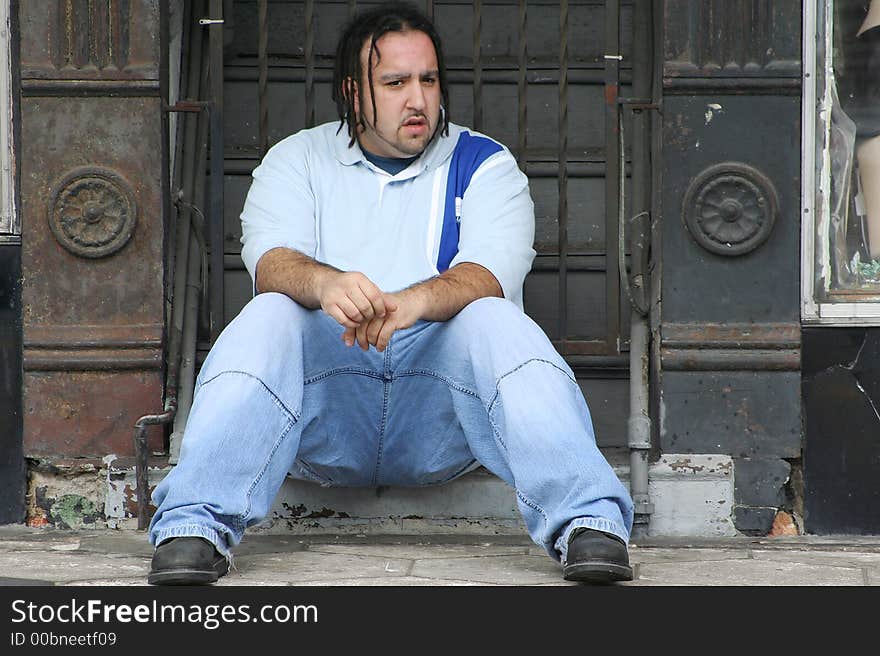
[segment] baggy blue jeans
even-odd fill
[[[606,531],[628,541],[634,515],[631,497],[597,447],[587,405],[571,371],[540,328],[511,302],[493,297],[476,300],[447,322],[420,322],[394,334],[384,353],[346,346],[340,337],[344,328],[320,310],[308,310],[281,293],[258,294],[224,330],[201,369],[178,464],[156,488],[152,496],[157,509],[150,526],[150,539],[154,546],[171,537],[198,536],[208,539],[228,558],[247,528],[265,518],[287,474],[331,486],[419,486],[445,483],[482,464],[514,488],[519,509],[532,540],[556,559],[564,559],[570,532],[580,526]]]

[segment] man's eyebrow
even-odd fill
[[[411,77],[411,73],[402,73],[404,72],[397,73],[392,72],[388,73],[385,73],[379,76],[379,80],[382,82],[402,80],[406,80]],[[439,77],[439,70],[435,69],[433,70],[425,71],[419,74],[419,78],[432,77]]]

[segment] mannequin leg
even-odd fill
[[[856,153],[859,169],[859,174],[867,217],[868,246],[872,260],[880,258],[880,135],[866,140],[856,146]]]

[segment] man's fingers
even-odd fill
[[[358,325],[355,331],[357,341],[362,350],[367,351],[370,345],[366,333],[368,324],[367,322],[363,322]]]
[[[366,322],[372,319],[376,316],[376,311],[369,299],[360,287],[358,287],[350,293],[349,297],[356,306]]]
[[[347,347],[351,347],[355,342],[356,337],[355,332],[355,327],[346,327],[346,328],[342,335],[342,338]]]
[[[377,286],[367,279],[366,281],[359,284],[359,288],[370,305],[373,310],[375,316],[380,318],[385,316],[387,309],[386,307],[385,296]]]
[[[326,313],[347,329],[353,329],[359,325],[359,322],[351,320],[342,310],[339,306],[335,305],[326,310]]]
[[[396,329],[396,325],[394,321],[390,320],[386,320],[376,338],[375,345],[377,351],[382,352],[384,351],[387,345]]]
[[[352,300],[352,299],[346,296],[338,300],[336,304],[345,315],[350,320],[357,324],[363,322],[364,318],[356,304]]]
[[[373,345],[377,345],[377,339],[380,332],[384,325],[388,322],[388,318],[383,319],[377,318],[370,322],[366,331],[368,342]]]

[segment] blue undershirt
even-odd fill
[[[414,161],[420,156],[418,155],[406,158],[398,158],[379,156],[368,151],[361,146],[364,157],[373,164],[393,176],[405,169]]]

